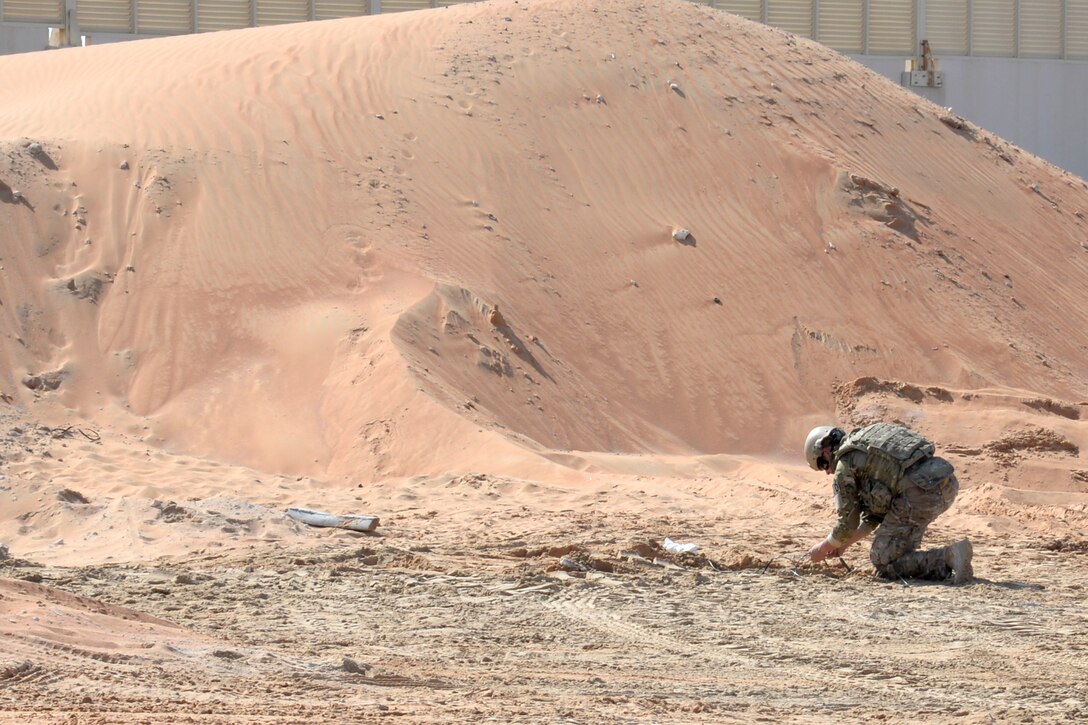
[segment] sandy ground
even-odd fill
[[[802,470],[743,460],[656,460],[597,456],[594,476],[571,486],[482,474],[390,481],[360,489],[329,489],[324,498],[384,517],[374,534],[315,529],[290,522],[280,508],[227,498],[150,502],[129,524],[149,542],[199,542],[200,549],[149,559],[134,548],[131,561],[60,565],[40,559],[69,560],[61,543],[33,558],[4,561],[0,600],[0,697],[7,722],[367,722],[708,722],[875,720],[894,722],[1070,722],[1088,715],[1088,618],[1083,607],[1088,570],[1087,510],[1072,508],[1038,532],[1039,506],[1014,506],[1007,498],[967,496],[928,534],[935,543],[948,543],[969,530],[976,545],[976,581],[964,586],[874,581],[863,545],[840,560],[813,567],[802,553],[826,532],[831,509],[825,489]],[[74,460],[103,444],[54,438],[40,449]],[[73,517],[102,505],[62,488]],[[661,547],[665,537],[702,546],[700,554],[670,554]],[[653,478],[614,472],[656,468]]]
[[[963,588],[878,582],[841,564],[815,569],[773,557],[778,550],[797,557],[801,536],[817,537],[816,528],[750,532],[739,526],[697,536],[710,557],[671,557],[653,546],[663,531],[710,529],[700,518],[681,515],[639,518],[567,511],[525,513],[487,509],[493,536],[468,535],[452,521],[429,517],[381,536],[334,534],[249,551],[165,559],[145,564],[72,567],[9,566],[6,573],[42,583],[5,583],[2,694],[5,719],[14,722],[162,722],[286,722],[396,721],[401,722],[825,722],[839,718],[910,722],[1071,722],[1088,714],[1086,676],[1088,551],[1051,551],[1036,541],[977,538],[979,581]],[[557,569],[560,552],[592,568],[587,572]],[[439,484],[478,496],[474,481]],[[70,603],[54,587],[91,598]],[[149,614],[162,619],[138,627],[132,620]]]
[[[1088,184],[813,42],[681,0],[496,0],[444,9],[104,45],[0,58],[0,635],[0,718],[13,722],[862,722],[1069,722],[1087,719],[1088,453]],[[937,546],[968,536],[975,542],[977,580],[964,586],[874,581],[865,544],[817,567],[802,556],[834,523],[828,478],[804,467],[799,444],[815,424],[855,425],[892,420],[922,431],[957,468],[962,492],[928,537]],[[290,506],[381,517],[373,534],[311,529],[284,515]],[[664,539],[702,546],[698,556],[666,552]]]

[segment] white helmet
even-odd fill
[[[833,426],[829,426],[825,425],[816,427],[811,430],[806,439],[804,446],[804,454],[808,463],[813,470],[826,470],[826,463],[824,468],[821,468],[818,463],[823,451],[825,439],[831,434],[838,429]],[[842,439],[841,435],[836,438]]]

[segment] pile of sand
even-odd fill
[[[693,480],[724,488],[745,479],[822,496],[825,486],[799,469],[798,443],[812,424],[897,419],[930,435],[972,486],[995,485],[970,514],[1011,516],[1038,504],[1081,515],[1088,482],[1086,303],[1088,185],[811,41],[686,2],[542,0],[464,5],[448,9],[61,50],[0,58],[0,304],[0,449],[5,461],[0,536],[16,552],[69,563],[279,541],[301,534],[280,516],[284,505],[352,507],[410,498],[413,482],[487,473],[601,491],[668,490]],[[742,502],[755,516],[793,516],[794,500],[773,501],[764,487]],[[529,488],[496,495],[537,506]],[[626,500],[637,516],[654,503]]]

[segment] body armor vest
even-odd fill
[[[933,456],[935,448],[933,444],[918,433],[899,425],[888,423],[878,423],[855,430],[848,434],[836,452],[832,464],[836,465],[839,459],[850,452],[859,451],[866,453],[866,461],[863,469],[857,472],[861,477],[879,481],[891,489],[893,494],[898,494],[898,481],[911,466]]]

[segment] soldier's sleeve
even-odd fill
[[[858,493],[858,489],[853,466],[850,461],[844,458],[839,461],[834,474],[833,487],[838,518],[835,526],[830,536],[830,540],[837,546],[845,543],[858,528],[861,514],[861,504]]]

